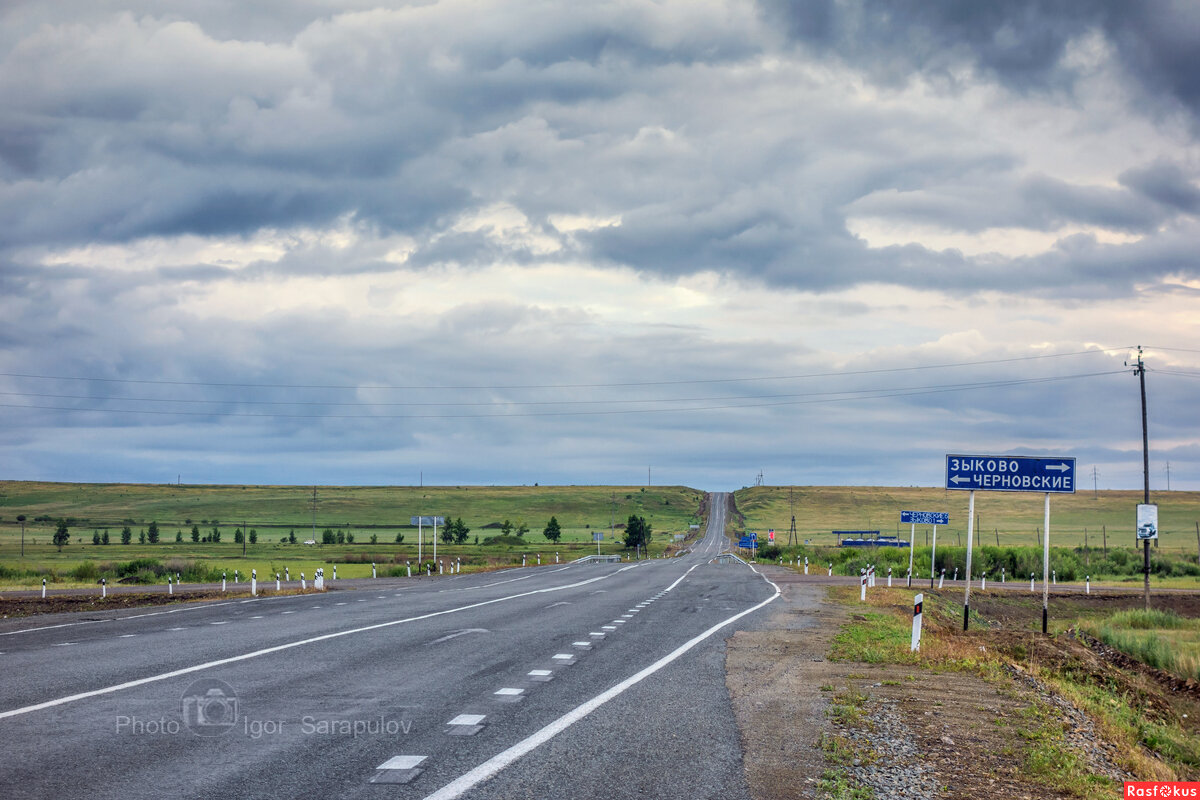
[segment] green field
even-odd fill
[[[337,563],[339,577],[369,577],[372,563],[394,564],[417,559],[417,529],[408,523],[413,515],[461,518],[470,529],[466,545],[437,544],[439,558],[462,557],[467,567],[520,562],[522,552],[552,560],[555,550],[568,559],[596,551],[593,533],[604,534],[603,552],[620,551],[623,523],[634,513],[652,525],[657,553],[699,521],[703,492],[683,487],[317,487],[315,519],[312,487],[91,484],[0,482],[0,584],[5,587],[40,585],[42,573],[61,586],[93,582],[73,575],[84,561],[94,562],[103,574],[107,566],[142,558],[194,567],[202,561],[205,574],[258,569],[260,577],[289,568],[294,576]],[[502,533],[497,527],[505,521],[529,527],[522,543],[486,546],[484,539]],[[61,553],[50,543],[59,518],[69,521],[71,540]],[[326,528],[354,538],[353,543],[304,546],[305,539],[321,542]],[[541,534],[552,515],[561,523],[563,537],[556,547]],[[154,520],[162,535],[159,544],[139,544],[139,535]],[[242,545],[234,543],[235,531],[244,527],[258,536],[242,558]],[[191,542],[193,525],[206,537],[216,527],[222,534],[220,543]],[[93,533],[108,531],[110,544],[93,545]],[[425,528],[424,558],[429,559],[433,532]],[[122,528],[131,527],[132,544],[120,544]],[[25,515],[23,557],[18,515]],[[283,543],[294,532],[298,544]]]
[[[901,509],[949,512],[951,525],[938,530],[938,544],[965,544],[969,492],[925,488],[833,487],[752,487],[735,492],[736,509],[745,517],[745,529],[758,531],[764,540],[767,529],[774,528],[778,544],[786,544],[793,512],[800,541],[823,545],[836,544],[835,530],[875,530],[909,539],[910,526],[899,523]],[[1051,545],[1061,547],[1083,547],[1096,548],[1133,546],[1135,507],[1142,499],[1141,491],[1081,491],[1073,495],[1051,496]],[[1037,493],[977,492],[976,497],[978,544],[1006,547],[1034,547],[1040,544],[1039,532],[1044,522],[1044,496]],[[1160,550],[1200,556],[1196,525],[1200,518],[1200,492],[1155,492],[1150,499],[1159,505]],[[917,545],[925,544],[930,526],[917,526]]]

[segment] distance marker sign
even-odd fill
[[[946,489],[1021,492],[1074,493],[1076,484],[1076,460],[1072,457],[1042,457],[950,454],[946,456]]]
[[[902,510],[901,513],[900,523],[906,523],[928,525],[942,525],[944,526],[949,524],[949,514],[944,512],[914,511]]]

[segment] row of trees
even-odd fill
[[[652,527],[642,516],[630,515],[624,534],[624,544],[628,548],[649,546],[652,536]],[[460,516],[445,526],[439,536],[444,543],[465,544],[470,530]],[[354,536],[351,532],[326,528],[322,535],[322,544],[337,544],[354,543]],[[189,534],[193,543],[220,543],[222,534],[219,527],[214,526],[210,532],[202,535],[198,525],[193,525]],[[66,519],[60,519],[53,537],[53,543],[60,551],[70,540],[69,528]],[[552,516],[543,530],[544,538],[557,544],[562,537],[562,530],[556,516]],[[161,533],[156,521],[152,521],[146,530],[139,532],[139,543],[157,544],[160,540]],[[522,537],[530,530],[524,521],[515,526],[507,519],[500,525],[501,535]],[[93,535],[93,545],[110,545],[109,531],[105,529],[102,534],[97,529]],[[121,534],[121,544],[130,544],[133,536],[131,527],[125,525]],[[245,534],[241,528],[235,530],[234,543],[244,543]],[[297,543],[296,535],[293,529],[288,536],[280,539],[281,543]],[[257,530],[251,529],[248,534],[250,544],[257,544]],[[177,531],[176,543],[183,541],[183,531]],[[401,532],[396,538],[396,543],[403,543],[404,536]],[[376,536],[372,534],[371,542],[376,543]]]

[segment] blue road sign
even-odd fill
[[[932,525],[948,525],[949,521],[949,514],[943,512],[913,511],[901,510],[900,523],[908,523]]]
[[[1072,457],[1039,457],[992,455],[970,455],[948,454],[946,458],[946,489],[1019,492],[1074,493],[1076,484],[1076,460]]]
[[[756,547],[756,539],[749,536],[742,536],[739,541],[739,548],[752,549]]]

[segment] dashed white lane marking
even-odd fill
[[[209,623],[212,625],[221,625],[228,624],[228,621],[214,621]]]
[[[186,629],[182,627],[176,627],[168,629],[170,631],[181,631]]]
[[[371,779],[371,783],[382,784],[406,784],[412,781],[424,771],[417,766],[426,760],[426,756],[404,755],[394,757],[378,767],[375,776]]]
[[[343,606],[348,604],[345,602],[341,602],[334,604],[337,606]]]
[[[589,636],[596,639],[600,639],[605,638],[606,634],[602,632],[589,632]]]
[[[118,637],[121,638],[132,638],[136,637],[136,634],[125,634]]]
[[[592,645],[590,641],[578,641],[571,643],[574,647],[586,649],[590,649]]]
[[[261,615],[257,615],[250,617],[250,619],[261,619],[264,617]]]
[[[85,699],[108,694],[217,667],[261,657],[308,645],[469,610],[524,597],[576,588],[615,576],[639,565],[632,565],[607,574],[566,584],[543,588],[404,618],[355,628],[351,628],[243,653],[239,655],[193,665],[118,684],[65,696],[23,707],[0,711],[0,720],[63,705]]]
[[[629,619],[633,617],[633,614],[627,613],[620,615],[625,619]]]
[[[513,697],[523,694],[524,690],[520,688],[505,687],[500,689],[493,694],[504,697]]]
[[[665,667],[725,627],[769,604],[780,596],[780,588],[752,568],[758,574],[776,591],[765,600],[716,624],[652,664],[562,716],[540,730],[471,770],[429,795],[423,800],[455,800],[477,785],[491,778],[511,764],[565,730],[623,692]]]
[[[600,628],[605,631],[613,631],[617,630],[617,626],[611,625],[605,625]]]
[[[460,714],[446,724],[453,726],[472,726],[477,725],[485,719],[487,715],[477,714]]]
[[[51,646],[61,647],[76,645],[76,642],[65,642],[61,643],[56,643]]]
[[[286,615],[296,613],[295,611],[285,611],[281,612],[282,615]]]
[[[526,674],[529,676],[536,678],[542,678],[551,676],[554,673],[550,670],[543,670],[540,669],[536,670],[532,670]]]
[[[357,599],[357,602],[366,602],[366,600],[364,599]]]
[[[555,654],[552,658],[555,660],[574,660],[574,655],[566,653]]]
[[[612,624],[616,625],[620,625],[624,624],[629,620],[623,619],[616,619],[612,621]]]

